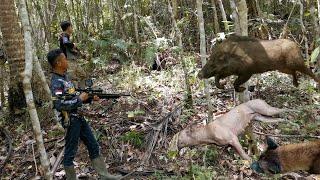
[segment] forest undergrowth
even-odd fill
[[[108,92],[125,92],[130,93],[131,97],[123,97],[117,100],[105,100],[83,107],[81,111],[94,129],[94,133],[100,144],[102,154],[106,157],[106,161],[111,172],[124,174],[131,173],[131,178],[144,179],[236,179],[240,178],[255,179],[262,179],[286,177],[309,177],[307,173],[288,174],[271,176],[255,174],[250,168],[250,163],[241,159],[231,147],[219,147],[214,145],[200,146],[189,148],[184,148],[177,153],[168,152],[168,146],[174,134],[188,126],[205,122],[207,117],[207,109],[206,100],[203,92],[204,84],[196,76],[200,68],[196,66],[198,60],[191,55],[186,57],[194,101],[193,109],[184,109],[183,102],[185,93],[183,85],[183,74],[182,67],[178,64],[169,64],[166,70],[158,71],[150,71],[147,66],[141,66],[134,63],[119,66],[118,72],[114,74],[108,73],[108,69],[99,68],[95,69],[96,76],[94,80],[96,86]],[[272,124],[268,124],[257,122],[253,122],[254,131],[258,133],[276,135],[281,137],[273,137],[279,144],[285,144],[304,141],[306,135],[320,136],[320,95],[315,89],[310,79],[305,77],[300,77],[300,85],[297,89],[293,84],[290,76],[276,72],[272,72],[253,76],[248,85],[255,85],[255,91],[249,94],[252,99],[262,99],[272,106],[282,108],[289,108],[296,111],[287,113],[282,117],[288,121]],[[20,121],[5,125],[14,139],[13,148],[13,155],[3,172],[2,179],[30,179],[39,177],[40,173],[38,155],[35,150],[36,146],[33,137],[32,128],[29,121]],[[63,147],[64,131],[57,127],[56,122],[41,118],[45,145],[52,164]],[[227,84],[224,90],[218,89],[214,86],[210,88],[211,101],[214,107],[213,117],[216,118],[227,112],[235,106],[234,93],[231,83],[235,77],[227,78]],[[93,179],[97,177],[90,165],[91,164],[84,146],[81,142],[75,161],[75,166],[78,174],[85,179]],[[265,135],[256,134],[260,154],[265,147]],[[60,179],[65,175],[61,165],[55,174],[56,178]],[[248,144],[246,137],[240,136],[241,143],[247,151]],[[0,160],[3,160],[5,149],[0,149]],[[255,159],[259,156],[250,154]],[[299,135],[302,137],[295,137],[290,135]]]

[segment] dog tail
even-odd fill
[[[175,134],[169,144],[168,152],[169,151],[178,151],[179,150],[178,145],[178,143],[180,132],[179,132]]]

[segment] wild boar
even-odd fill
[[[254,74],[277,70],[283,73],[289,74],[293,76],[293,82],[294,86],[298,86],[297,71],[310,76],[317,82],[320,83],[320,78],[316,77],[313,73],[304,63],[299,46],[294,42],[288,39],[266,40],[260,40],[248,37],[233,35],[215,47],[208,61],[198,74],[199,79],[206,78],[215,77],[215,85],[222,90],[224,86],[220,84],[219,80],[232,75],[236,75],[239,77],[235,80],[234,85],[235,91],[240,92],[246,88],[239,86],[249,80],[252,75]]]
[[[267,143],[268,147],[266,151],[260,157],[258,161],[253,163],[251,166],[252,169],[259,173],[272,173],[272,174],[289,172],[293,171],[304,170],[316,174],[320,174],[320,140],[313,141],[301,143],[278,146],[271,138],[267,137]]]

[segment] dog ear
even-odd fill
[[[275,141],[268,136],[267,135],[266,139],[268,147],[267,150],[273,150],[277,148],[278,146]]]

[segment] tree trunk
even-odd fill
[[[25,69],[23,75],[23,81],[24,93],[25,95],[29,113],[31,119],[34,132],[40,156],[40,160],[44,174],[45,179],[52,179],[52,175],[50,170],[50,166],[46,151],[45,150],[42,134],[39,120],[35,106],[33,98],[32,87],[31,88],[32,69],[33,65],[32,61],[33,57],[33,52],[31,32],[31,28],[29,22],[29,20],[26,8],[25,0],[20,0],[19,6],[20,16],[22,24],[24,30],[25,50]]]
[[[183,47],[182,38],[182,34],[177,25],[176,20],[173,13],[172,8],[172,7],[169,0],[168,1],[168,8],[170,15],[171,13],[171,18],[174,30],[176,34],[178,42],[178,45],[180,50],[178,55],[178,59],[181,61],[183,69],[184,75],[186,92],[185,105],[186,108],[192,108],[193,106],[193,102],[191,88],[190,82],[185,60],[183,57]]]
[[[0,110],[3,105],[4,107],[5,102],[5,98],[4,93],[5,90],[4,81],[5,83],[4,79],[5,75],[4,77],[5,64],[3,62],[3,65],[0,61],[0,94],[1,101]],[[0,59],[1,62],[2,60]]]
[[[4,76],[5,66],[6,58],[5,53],[3,48],[2,37],[0,33],[0,97],[1,101],[0,102],[1,102],[0,109],[1,111],[1,107],[4,106],[5,102],[5,94],[4,96],[5,88],[5,74]]]
[[[177,0],[172,0],[172,8],[173,14],[176,20],[177,17],[178,19],[177,14],[178,8],[178,4]]]
[[[258,17],[262,18],[264,17],[261,17],[262,15],[261,9],[259,4],[259,0],[255,0],[256,7],[258,15]]]
[[[19,24],[18,23],[18,17],[16,13],[16,8],[13,0],[2,0],[0,4],[0,25],[4,43],[4,48],[7,55],[9,67],[10,80],[8,97],[9,103],[9,108],[12,114],[21,114],[22,110],[26,105],[22,87],[22,78],[20,74],[24,69],[24,53],[23,40]]]
[[[114,9],[117,17],[118,24],[116,25],[118,25],[118,29],[121,34],[122,39],[126,39],[126,33],[125,33],[126,31],[125,26],[126,28],[124,21],[122,19],[123,15],[122,14],[121,7],[120,9],[119,2],[117,1],[114,2],[113,0]]]
[[[89,27],[90,18],[89,15],[90,17],[89,9],[90,7],[89,0],[85,0],[84,2],[83,0],[84,5],[83,10],[84,8],[84,13],[83,13],[85,17],[83,18],[84,20],[83,24],[84,26],[85,33],[89,34],[88,33]]]
[[[220,32],[219,22],[218,18],[216,5],[215,0],[210,1],[212,2],[213,14],[214,19],[213,17],[214,28],[214,32],[216,35],[219,31]]]
[[[313,33],[312,31],[313,35],[313,41],[311,45],[311,48],[309,49],[314,50],[318,45],[317,40],[319,39],[320,35],[320,29],[318,18],[315,13],[315,8],[314,3],[311,2],[310,9],[310,14],[312,18],[313,24]],[[318,68],[317,66],[316,68]]]
[[[304,14],[304,10],[303,3],[302,4],[301,0],[298,1],[298,2],[300,6],[300,17],[299,19],[302,32],[302,37],[304,41],[305,45],[305,57],[308,61],[307,62],[309,67],[309,55],[308,53],[309,49],[308,44],[308,40],[306,36],[307,31],[306,30],[305,26],[304,25],[303,18]]]
[[[229,32],[229,28],[227,20],[226,15],[223,4],[222,0],[217,0],[219,5],[220,10],[224,25],[224,28],[225,32],[229,33],[227,32]]]
[[[67,15],[66,20],[71,21],[71,18],[68,8],[67,9],[68,6],[66,1],[63,1],[63,5],[64,11],[65,11]]]
[[[136,9],[136,0],[133,0],[133,6],[132,4],[133,12],[134,28],[136,43],[139,44],[139,38],[138,23],[138,19]]]
[[[248,36],[248,26],[247,13],[248,11],[245,0],[230,0],[230,5],[233,11],[232,16],[233,14],[235,27],[235,32],[237,35],[244,36]],[[246,90],[244,92],[240,93],[236,93],[240,102],[242,103],[250,100],[249,97],[248,86],[246,82],[244,85],[246,88]]]
[[[199,25],[200,41],[200,53],[202,65],[202,68],[206,63],[206,45],[205,36],[204,21],[202,8],[203,0],[197,0],[197,13]],[[212,121],[213,109],[211,102],[211,100],[209,90],[210,89],[209,82],[208,80],[204,80],[205,89],[204,90],[205,95],[207,99],[208,105],[208,122]]]
[[[317,0],[317,6],[318,12],[317,10],[318,13],[318,17],[319,23],[320,25],[320,0]]]

